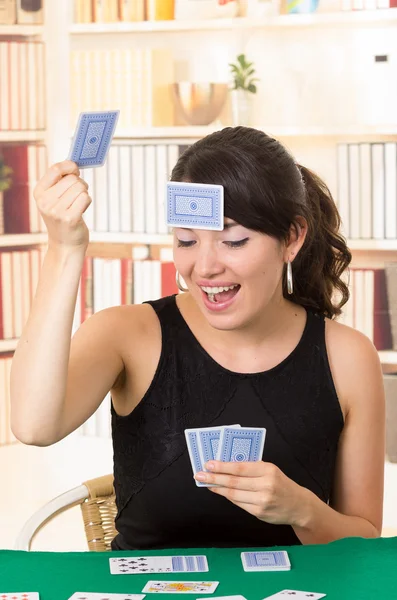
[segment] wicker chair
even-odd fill
[[[89,551],[111,551],[111,541],[117,534],[115,527],[115,519],[117,511],[113,483],[113,475],[109,474],[101,477],[86,481],[81,485],[58,496],[42,507],[27,521],[17,537],[14,549],[29,551],[33,540],[38,531],[51,519],[62,512],[76,505],[80,504]]]

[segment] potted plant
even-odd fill
[[[3,158],[0,153],[0,234],[4,234],[4,220],[3,197],[3,192],[7,190],[11,187],[12,183],[11,175],[13,170],[5,164]]]
[[[232,95],[232,104],[233,120],[235,125],[249,125],[251,108],[251,101],[253,94],[257,94],[257,88],[255,82],[260,80],[254,77],[255,69],[252,62],[247,61],[245,54],[239,54],[235,63],[229,63],[230,68],[233,80]]]

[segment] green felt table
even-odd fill
[[[27,552],[7,550],[0,550],[0,592],[39,591],[41,600],[67,600],[74,592],[141,593],[144,586],[149,579],[171,580],[208,580],[221,582],[212,597],[241,594],[248,600],[259,600],[284,589],[293,589],[327,594],[326,600],[379,600],[397,598],[397,537],[376,539],[350,538],[322,545],[297,546],[284,548],[288,551],[292,567],[289,572],[278,572],[244,573],[239,552],[247,548],[219,548],[179,550],[172,549],[138,552],[81,552],[75,553]],[[149,555],[170,555],[174,554],[206,554],[210,571],[204,574],[130,575],[110,575],[109,557]],[[164,598],[197,598],[198,594],[163,594]],[[155,596],[147,593],[146,599]]]

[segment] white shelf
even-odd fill
[[[46,135],[46,131],[0,131],[0,142],[21,142],[40,141],[44,140]]]
[[[173,244],[173,236],[165,234],[148,234],[142,233],[142,234],[115,232],[116,233],[106,232],[96,232],[90,231],[89,237],[91,243],[118,243],[144,245],[160,245],[168,246]]]
[[[0,234],[0,247],[4,248],[8,247],[27,246],[47,243],[48,239],[47,233],[27,233],[25,234]]]
[[[393,239],[376,240],[351,240],[347,240],[347,245],[350,250],[365,251],[396,251],[396,261],[397,259],[397,240]]]
[[[226,127],[225,125],[211,125],[209,126],[180,126],[158,127],[135,128],[124,130],[116,131],[114,139],[116,140],[135,139],[145,140],[146,139],[161,139],[168,138],[172,139],[177,138],[189,138],[194,139],[204,137],[209,134]]]
[[[381,350],[383,351],[378,351],[379,356],[382,364],[385,365],[395,365],[397,369],[397,351],[389,350]]]
[[[334,137],[339,138],[360,137],[367,138],[375,136],[395,136],[397,140],[397,126],[392,125],[337,127],[332,128],[318,127],[304,127],[306,128],[271,125],[253,125],[254,127],[278,138],[299,137]],[[127,140],[136,139],[143,140],[164,139],[168,138],[173,139],[198,139],[229,126],[221,124],[215,125],[205,126],[179,126],[136,128],[125,130],[116,131],[114,140]],[[74,137],[71,132],[70,137]]]
[[[302,15],[278,15],[271,17],[257,19],[251,18],[223,18],[208,20],[181,20],[159,21],[127,22],[80,24],[71,25],[70,31],[71,35],[130,33],[178,32],[195,31],[226,30],[272,28],[305,27],[334,26],[338,27],[369,26],[392,26],[397,24],[397,9],[381,9],[370,11],[349,11],[329,13],[317,13]]]
[[[17,339],[10,339],[12,340],[6,339],[8,340],[0,340],[0,353],[10,352],[14,352],[16,348],[17,344],[19,340]]]
[[[42,36],[44,31],[43,25],[17,25],[0,25],[0,36],[14,37],[17,36],[19,37],[24,36],[28,37],[37,36]]]

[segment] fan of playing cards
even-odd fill
[[[216,460],[224,462],[249,462],[262,460],[266,429],[262,428],[241,427],[238,423],[237,425],[191,429],[186,429],[185,434],[190,458],[194,475],[201,471],[205,471],[204,465],[210,460]],[[214,484],[207,484],[197,481],[196,485],[200,487],[209,487]]]

